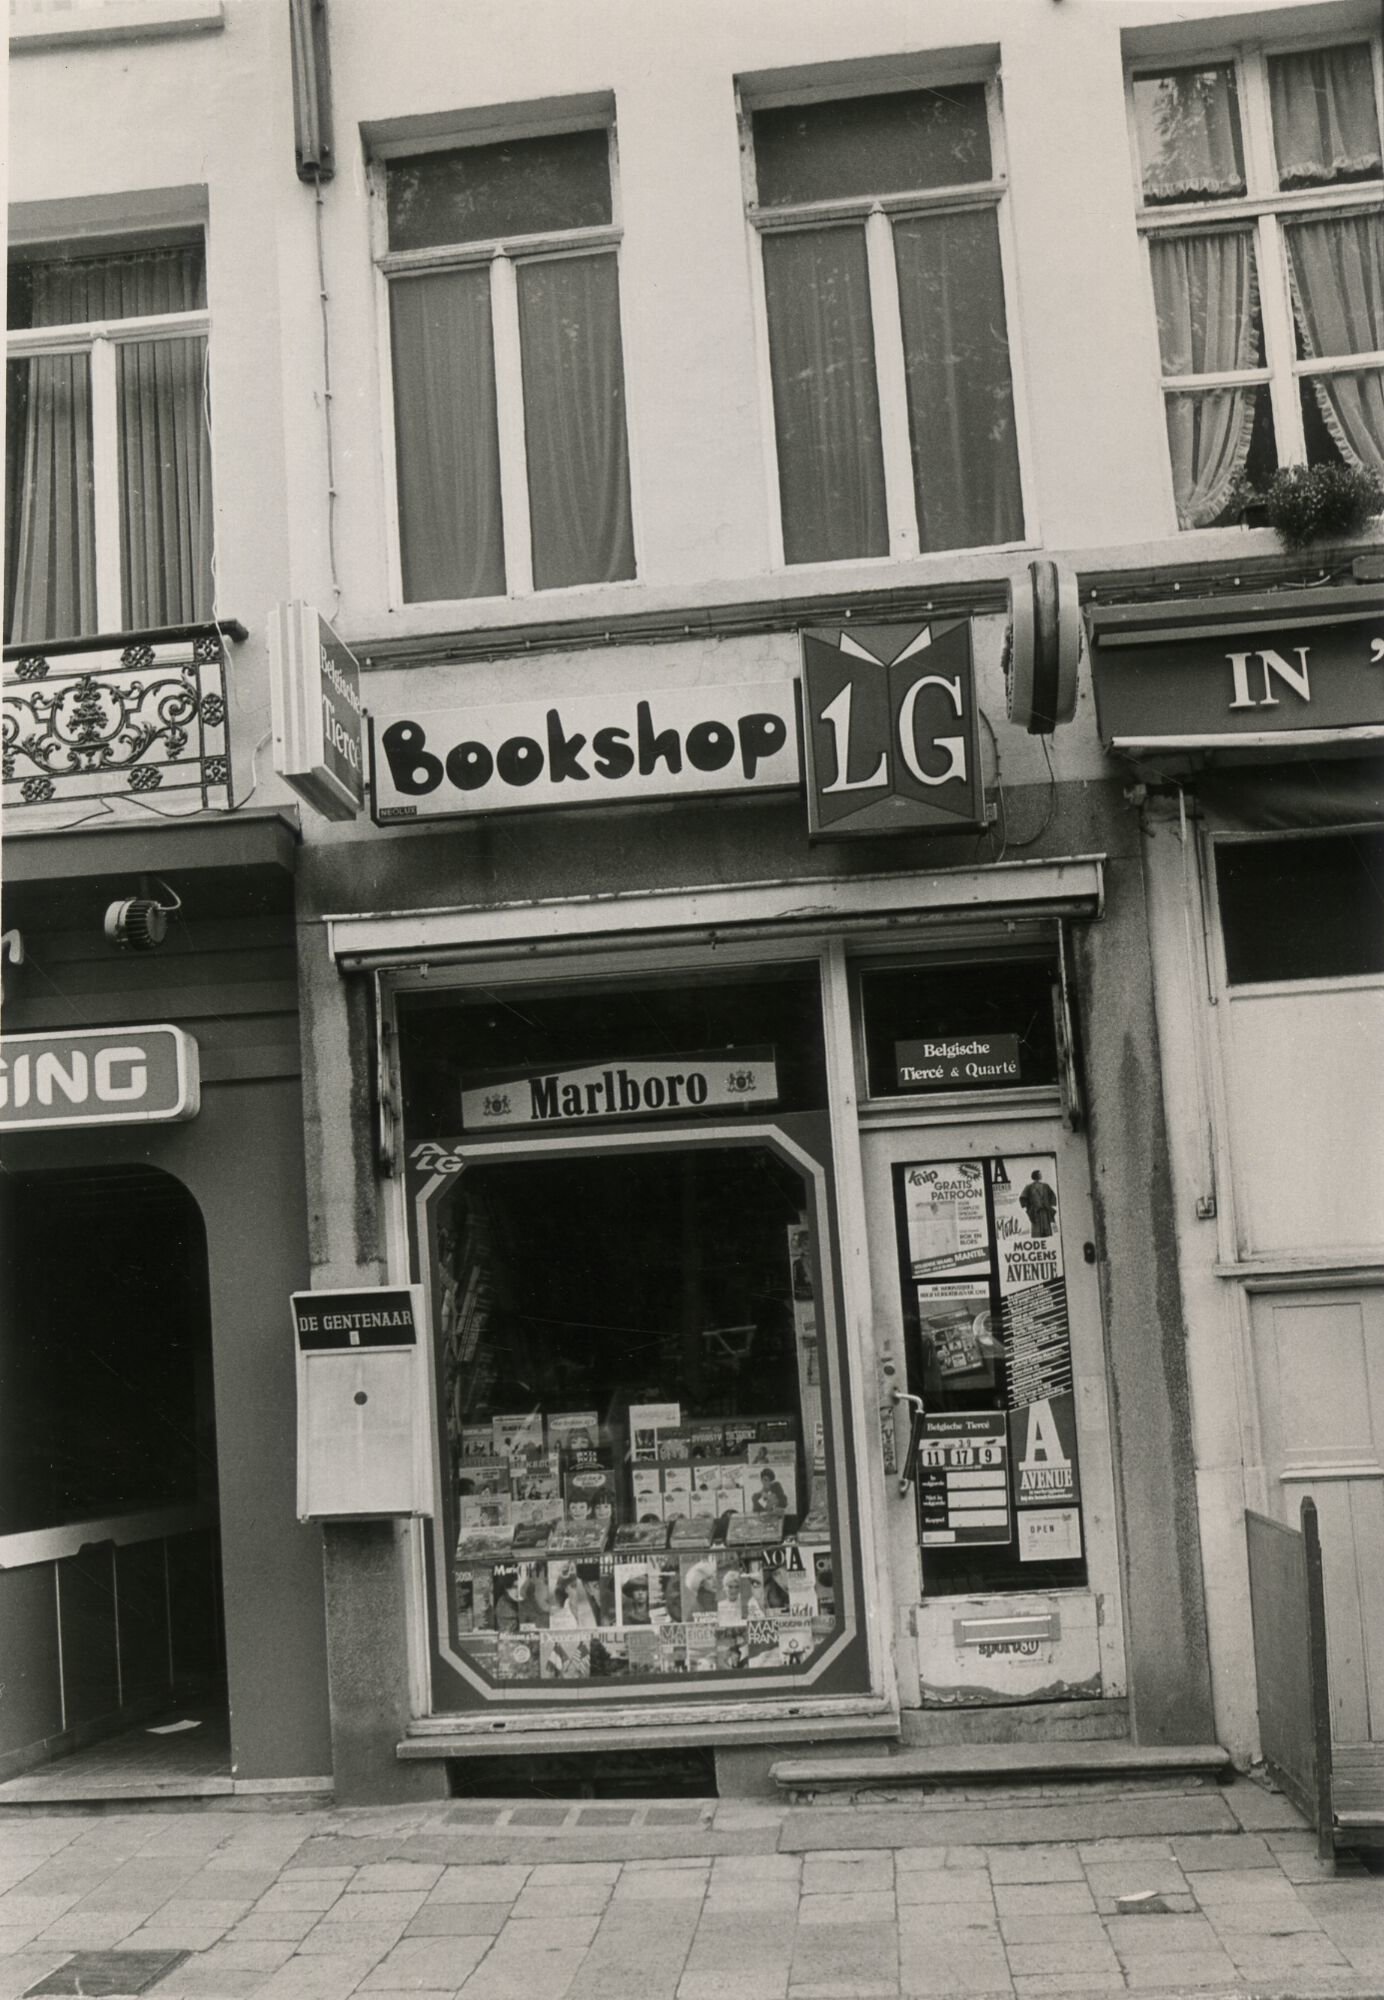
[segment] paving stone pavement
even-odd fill
[[[160,2000],[331,2000],[411,1994],[417,2000],[940,2000],[1098,1996],[1384,2000],[1384,1877],[1345,1857],[1332,1869],[1286,1803],[1244,1779],[1226,1787],[985,1791],[863,1805],[691,1801],[586,1805],[477,1802],[348,1811],[29,1810],[0,1812],[0,2000],[16,2000],[57,1973],[79,1992],[82,1952],[120,1968],[123,1953],[186,1952],[148,1991]]]

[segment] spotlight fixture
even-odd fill
[[[111,902],[105,913],[103,929],[107,940],[118,949],[145,952],[157,950],[166,940],[169,918],[181,908],[181,901],[167,885],[155,877],[156,887],[172,900],[165,904],[150,893],[148,882],[142,878],[139,895]]]

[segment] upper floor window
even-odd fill
[[[393,405],[402,594],[406,601],[472,598],[631,578],[635,570],[626,431],[610,130],[604,128],[465,147],[386,161],[384,177]]]
[[[749,212],[761,242],[784,560],[789,564],[1013,543],[1025,534],[1009,345],[999,210],[1005,189],[994,87],[975,82],[834,101],[754,109],[749,118],[753,180]]]
[[[204,247],[201,239],[153,246],[67,244],[13,252],[9,268],[6,451],[6,642],[19,643],[197,622],[212,616],[212,495],[207,405],[207,316]]]
[[[1384,471],[1384,231],[1377,44],[1360,41],[1275,53],[1249,50],[1223,60],[1136,72],[1129,87],[1141,193],[1140,225],[1148,241],[1171,463],[1179,526],[1204,527],[1233,518],[1237,474],[1257,483],[1279,464],[1338,463]]]

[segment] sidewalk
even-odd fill
[[[1333,1874],[1286,1803],[1245,1782],[943,1794],[894,1803],[789,1807],[749,1802],[516,1803],[473,1801],[419,1808],[294,1811],[10,1811],[0,1815],[0,2000],[31,1992],[152,1993],[164,2000],[332,2000],[394,1993],[480,2000],[893,2000],[897,1997],[1105,1995],[1384,1996],[1384,1879],[1345,1859]]]

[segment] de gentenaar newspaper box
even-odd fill
[[[432,1511],[429,1449],[429,1402],[420,1286],[294,1293],[292,1297],[298,1401],[298,1515],[301,1520],[429,1515]]]

